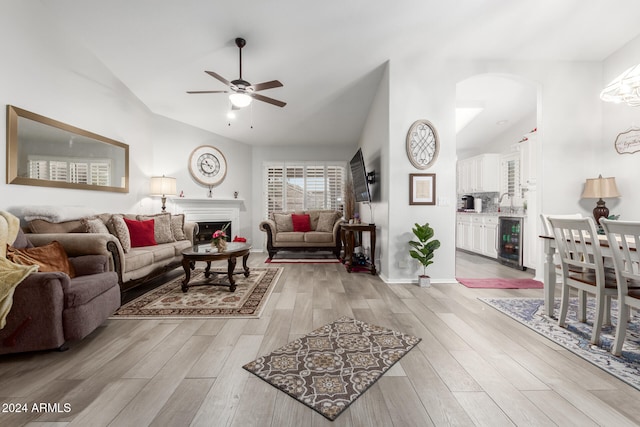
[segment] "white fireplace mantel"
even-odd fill
[[[243,199],[199,198],[189,198],[183,197],[181,198],[174,198],[170,200],[175,206],[174,210],[176,214],[183,213],[185,216],[185,221],[194,222],[216,222],[231,221],[231,229],[233,233],[238,233],[240,229],[240,208],[244,201]]]

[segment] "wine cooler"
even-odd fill
[[[527,270],[523,263],[523,222],[524,218],[519,217],[499,216],[498,255],[498,261],[505,265],[522,270]]]

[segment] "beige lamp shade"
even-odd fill
[[[587,179],[585,185],[582,195],[583,199],[587,198],[598,199],[596,206],[593,210],[593,214],[597,225],[600,223],[600,217],[608,218],[609,214],[609,211],[603,198],[613,198],[621,196],[616,185],[615,178],[613,177],[603,178],[600,174],[599,178]]]
[[[585,185],[581,198],[592,198],[596,199],[621,197],[616,185],[615,178],[611,177],[603,178],[600,174],[599,178],[587,179]]]
[[[150,195],[155,196],[169,196],[176,195],[177,191],[176,178],[171,177],[159,176],[151,177],[150,186]]]

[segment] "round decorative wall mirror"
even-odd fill
[[[433,165],[437,158],[439,151],[439,139],[435,128],[432,123],[426,120],[417,120],[412,124],[407,133],[406,140],[406,145],[407,155],[412,165],[418,169],[426,169]]]

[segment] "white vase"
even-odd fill
[[[419,275],[418,278],[418,285],[421,287],[430,287],[431,283],[430,282],[430,277],[425,275]]]

